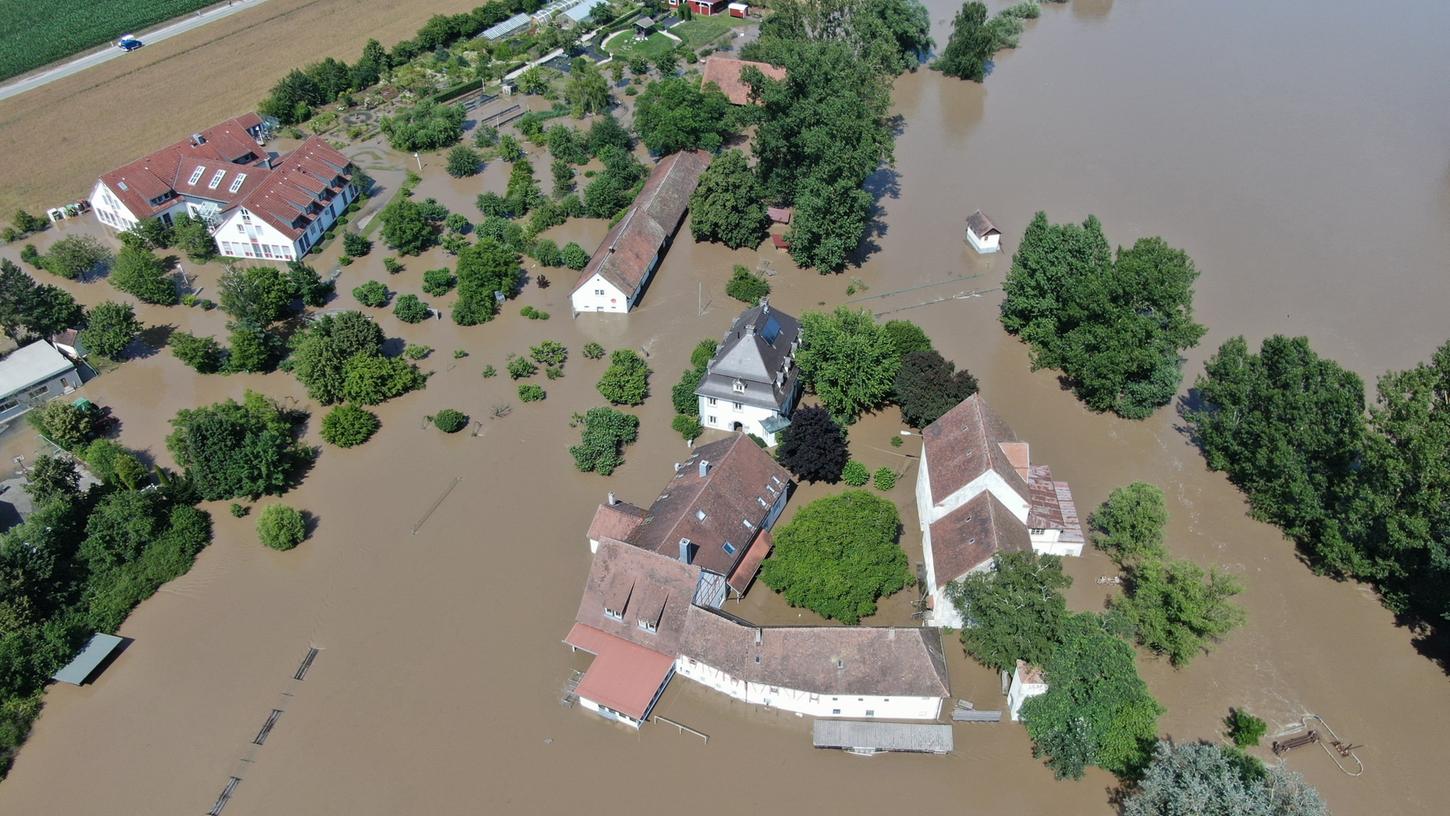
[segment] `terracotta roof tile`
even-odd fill
[[[641,523],[645,514],[645,510],[625,502],[617,502],[613,505],[606,503],[600,504],[595,513],[588,530],[587,538],[592,541],[599,541],[607,538],[621,541],[625,541]]]
[[[980,237],[992,234],[1000,234],[1000,230],[985,216],[981,210],[977,210],[969,216],[966,223],[967,228]]]
[[[629,545],[607,540],[602,541],[594,557],[576,616],[576,621],[632,643],[670,655],[676,654],[685,625],[685,613],[692,603],[700,575],[700,568]],[[639,626],[641,617],[654,624],[657,630],[651,633]],[[623,613],[623,620],[615,620],[605,615],[606,608]]]
[[[647,714],[655,694],[671,673],[674,661],[673,656],[640,646],[585,624],[575,623],[564,642],[596,656],[575,690],[578,695],[640,720]]]
[[[1027,528],[989,490],[983,492],[930,525],[934,580],[937,586],[945,586],[987,562],[998,552],[1031,550],[1031,543]]]
[[[972,395],[924,430],[923,437],[933,503],[940,503],[990,469],[996,470],[1006,483],[1024,498],[1028,492],[1026,480],[1016,467],[1008,451],[1022,451],[1021,459],[1025,465],[1025,451],[1012,444],[1020,442],[1011,427],[986,405],[979,395]]]
[[[786,78],[786,69],[762,62],[748,61],[718,56],[710,56],[705,59],[702,75],[702,83],[713,83],[717,85],[732,104],[741,105],[750,104],[750,87],[740,75],[746,67],[755,67],[768,79],[779,81]]]

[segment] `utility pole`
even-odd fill
[[[421,174],[422,170],[422,166],[420,157],[419,153],[415,152],[414,155],[415,161],[417,162],[419,171]]]

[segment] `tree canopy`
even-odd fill
[[[1161,740],[1156,745],[1142,776],[1123,802],[1122,816],[1178,816],[1183,813],[1198,816],[1328,816],[1329,810],[1315,789],[1304,782],[1302,777],[1281,767],[1267,767],[1257,759],[1225,746],[1206,743],[1175,744]]]
[[[894,503],[861,490],[852,490],[812,502],[798,510],[792,520],[774,531],[775,549],[762,566],[761,579],[770,587],[781,594],[791,606],[805,607],[823,616],[853,625],[876,612],[876,600],[913,584],[906,556],[897,543],[901,525]]]
[[[54,243],[44,257],[43,265],[46,270],[63,278],[72,279],[82,278],[93,269],[111,260],[111,253],[99,239],[89,235],[71,235],[60,239]]]
[[[144,303],[162,305],[175,305],[179,300],[175,283],[170,279],[165,263],[148,250],[125,246],[117,255],[107,279],[114,288],[132,295]]]
[[[569,77],[565,85],[564,98],[570,105],[572,114],[576,117],[605,112],[608,108],[611,101],[608,82],[592,60],[579,56],[571,63]]]
[[[104,357],[116,359],[141,331],[141,324],[136,320],[133,306],[104,300],[84,313],[86,326],[80,333],[80,338],[87,349]]]
[[[1063,591],[1072,584],[1072,578],[1063,574],[1061,557],[1041,556],[1031,551],[997,553],[992,569],[973,572],[948,586],[947,595],[962,617],[964,624],[960,637],[967,653],[986,666],[1002,671],[1011,671],[1019,659],[1036,666],[1045,665],[1063,638],[1064,624],[1068,615]]]
[[[423,99],[414,106],[401,111],[396,115],[383,117],[380,122],[381,129],[394,149],[406,151],[434,150],[454,144],[461,140],[466,112],[461,105],[440,104],[430,99]]]
[[[1244,620],[1243,610],[1228,601],[1243,590],[1238,579],[1214,569],[1207,572],[1190,561],[1150,558],[1130,568],[1128,593],[1113,599],[1110,610],[1124,621],[1139,643],[1157,653],[1166,655],[1175,667],[1184,665],[1200,652],[1206,652],[1210,643],[1221,638]]]
[[[985,78],[987,62],[993,53],[993,37],[987,26],[987,7],[981,2],[972,1],[964,3],[953,19],[952,31],[946,47],[933,66],[945,75],[961,79],[980,82]]]
[[[172,421],[173,431],[167,438],[167,446],[178,465],[182,467],[202,498],[210,501],[244,496],[255,498],[264,494],[279,492],[288,485],[298,469],[310,456],[310,451],[301,446],[296,437],[295,426],[299,417],[284,413],[270,399],[248,390],[241,404],[231,399],[202,408],[181,410]]]
[[[894,399],[900,408],[904,423],[916,428],[923,428],[934,422],[962,401],[978,391],[977,379],[967,370],[955,371],[955,364],[943,358],[934,350],[910,352],[904,356],[893,381]]]
[[[637,99],[634,121],[635,127],[645,145],[654,153],[664,155],[695,148],[715,152],[732,132],[732,124],[735,117],[729,102],[719,88],[710,84],[704,86],[682,77],[667,76],[650,84]]]
[[[0,326],[6,335],[18,343],[30,337],[46,337],[80,324],[85,314],[70,294],[50,284],[38,284],[18,266],[8,259],[0,259]]]
[[[861,413],[882,405],[890,397],[901,360],[890,337],[868,312],[841,306],[831,313],[807,312],[802,316],[803,340],[797,359],[804,380],[834,417],[847,423],[853,422]]]
[[[506,297],[512,297],[522,281],[523,272],[520,266],[518,253],[490,236],[483,236],[478,242],[467,247],[459,254],[456,270],[458,296],[452,308],[452,316],[455,323],[465,326],[474,325],[490,320],[497,312],[496,292],[500,292]]]
[[[405,196],[400,196],[393,199],[378,215],[382,224],[381,237],[386,244],[403,255],[417,255],[437,243],[437,228],[422,205]]]
[[[778,461],[798,477],[806,481],[822,481],[833,484],[840,480],[849,456],[845,435],[840,427],[825,408],[805,405],[796,411],[789,426],[784,430],[777,456]]]
[[[613,404],[638,405],[643,403],[648,394],[648,381],[651,371],[642,357],[631,349],[620,349],[613,352],[610,358],[610,364],[597,383],[597,388],[602,395]]]
[[[1157,237],[1139,239],[1131,249],[1119,249],[1115,263],[1097,218],[1091,216],[1081,225],[1053,225],[1039,212],[1026,230],[1004,285],[1001,324],[1030,344],[1034,368],[1058,368],[1079,398],[1094,411],[1112,411],[1126,418],[1142,419],[1172,399],[1181,380],[1181,352],[1196,345],[1206,330],[1192,320],[1192,285],[1198,273],[1188,256]]]
[[[292,341],[292,350],[286,366],[304,386],[312,398],[325,405],[342,401],[345,381],[345,364],[356,355],[380,355],[384,338],[382,331],[370,318],[358,312],[347,311],[332,315],[323,315],[295,335]]]
[[[259,328],[266,328],[281,318],[296,295],[289,279],[283,271],[271,266],[233,267],[223,271],[218,284],[220,306],[236,323]]]
[[[1163,492],[1156,486],[1140,481],[1113,490],[1107,500],[1089,518],[1093,544],[1121,565],[1133,564],[1145,559],[1162,557],[1165,553],[1163,545],[1163,530],[1168,518]]]
[[[915,0],[784,0],[772,4],[773,13],[761,25],[761,39],[782,38],[818,42],[840,42],[850,49],[853,56],[882,75],[895,75],[915,68],[933,43],[929,35],[929,15],[926,8]]]
[[[639,417],[609,408],[600,407],[589,410],[578,422],[582,425],[580,443],[568,449],[579,471],[586,472],[596,472],[608,477],[623,461],[623,451],[626,445],[635,441],[638,435]]]
[[[1085,613],[1068,616],[1063,625],[1063,641],[1044,665],[1049,691],[1026,701],[1020,712],[1037,755],[1044,756],[1058,778],[1080,778],[1089,763],[1125,777],[1144,765],[1155,741],[1157,718],[1164,712],[1137,673],[1131,646],[1106,630],[1099,616]]]
[[[763,198],[764,192],[749,164],[745,154],[738,150],[728,150],[716,158],[701,176],[699,184],[691,197],[689,209],[691,231],[696,241],[709,241],[722,243],[733,249],[757,246],[765,237],[769,224]]]

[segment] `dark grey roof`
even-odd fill
[[[993,233],[1000,234],[1000,230],[989,220],[981,210],[978,210],[969,216],[966,223],[968,229],[978,236],[985,236]]]
[[[813,726],[813,743],[816,748],[862,749],[943,754],[951,752],[954,747],[953,736],[950,724],[905,723],[827,719],[817,719]]]
[[[738,316],[721,342],[696,393],[701,396],[713,397],[776,410],[784,408],[794,394],[799,371],[794,362],[794,347],[800,337],[800,323],[795,317],[780,311],[763,302]],[[745,386],[744,393],[734,390],[737,380]]]

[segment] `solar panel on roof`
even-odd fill
[[[773,317],[770,317],[766,324],[762,335],[768,343],[773,344],[779,335],[781,330],[779,322]]]

